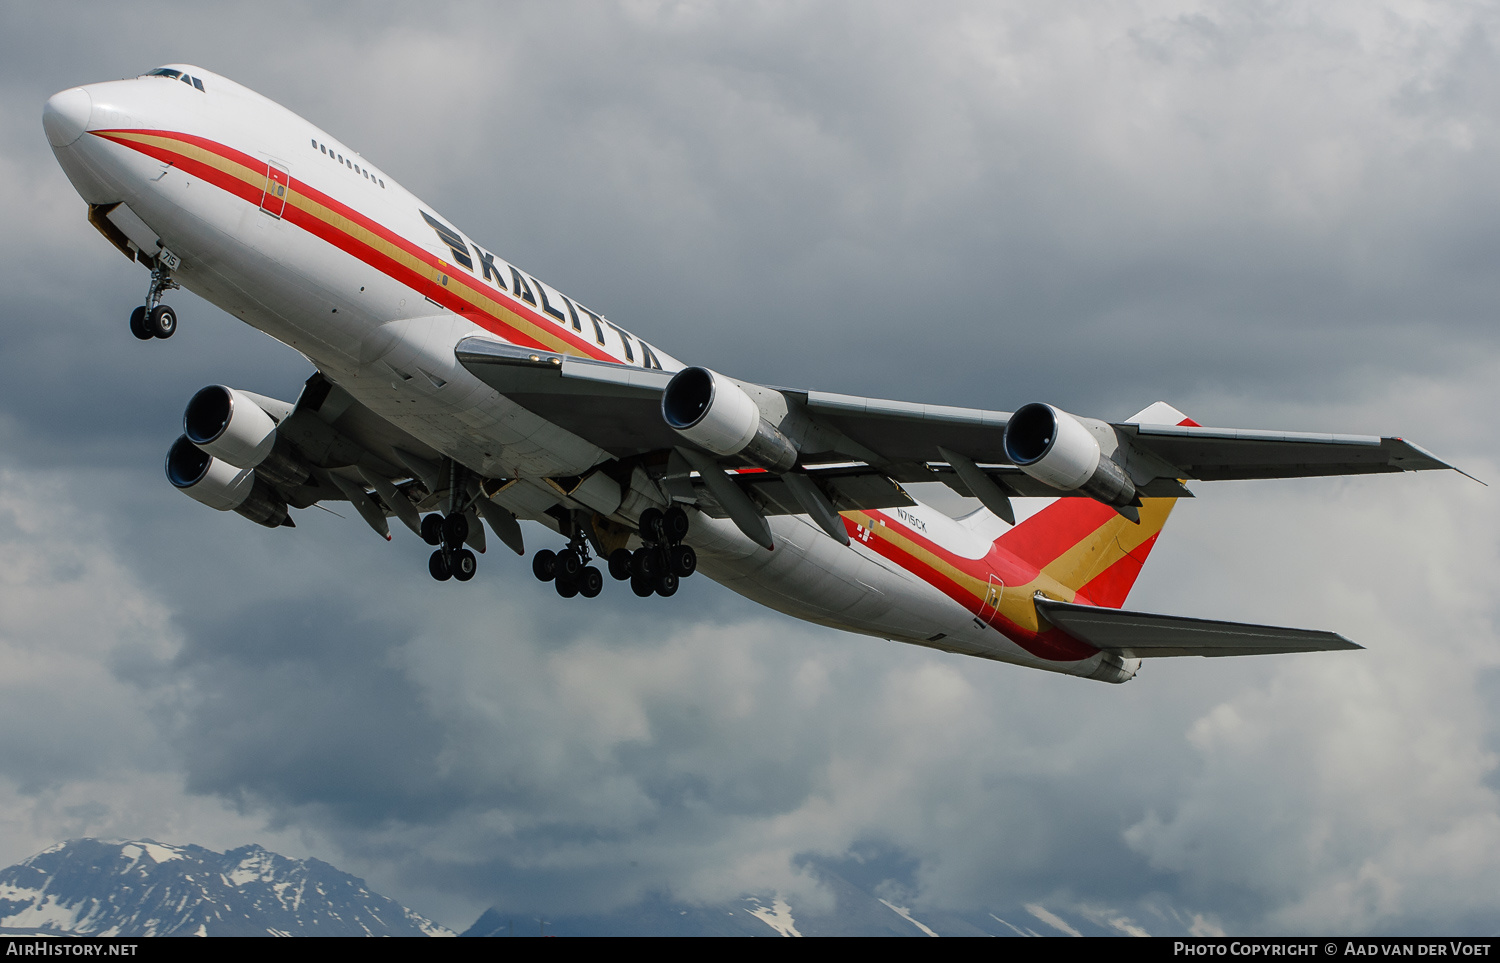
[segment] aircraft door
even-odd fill
[[[979,618],[986,623],[997,613],[1004,587],[1003,582],[995,574],[990,574],[985,596],[979,608]]]
[[[289,173],[286,168],[273,161],[268,161],[267,174],[260,207],[265,212],[277,218],[282,217],[289,192]]]

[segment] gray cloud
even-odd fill
[[[1493,931],[1497,822],[1493,763],[1497,514],[1488,491],[1456,476],[1205,486],[1177,511],[1131,603],[1142,609],[1339,629],[1370,648],[1349,656],[1154,663],[1132,684],[1114,689],[830,632],[771,615],[697,578],[677,598],[561,603],[515,559],[492,552],[467,587],[427,581],[424,549],[403,531],[386,547],[354,520],[303,511],[297,530],[270,532],[188,502],[162,482],[160,463],[192,391],[217,381],[291,398],[309,371],[303,359],[188,296],[172,342],[137,345],[123,327],[146,279],[89,229],[39,130],[40,103],[60,88],[186,59],[237,78],[351,142],[477,239],[681,357],[770,382],[1002,408],[1041,398],[1087,412],[1121,416],[1163,396],[1207,422],[1405,434],[1493,480],[1497,382],[1495,15],[1469,7],[1198,5],[1040,9],[953,3],[919,19],[898,5],[454,5],[416,14],[397,4],[183,10],[123,5],[0,9],[0,273],[7,291],[0,388],[0,821],[12,860],[68,834],[156,835],[223,848],[249,841],[330,860],[450,925],[465,926],[488,903],[556,913],[622,905],[652,890],[705,901],[757,887],[816,895],[809,857],[859,864],[915,906],[973,908],[1058,895],[1094,907],[1135,905],[1142,893],[1230,931]],[[281,22],[277,44],[244,44],[244,23]]]

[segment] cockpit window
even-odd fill
[[[203,83],[199,78],[188,75],[182,71],[166,67],[160,67],[141,76],[146,77],[160,77],[178,80],[202,92],[206,92]]]

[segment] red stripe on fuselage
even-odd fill
[[[872,550],[936,588],[1032,655],[1050,661],[1075,663],[1097,655],[1098,650],[1055,628],[1040,633],[1015,624],[994,610],[980,615],[985,600],[918,555],[900,548],[888,539],[875,536],[866,541],[859,538],[860,526],[846,517],[845,522],[849,534]],[[884,512],[869,510],[866,514],[885,523],[887,528],[898,528],[903,536],[937,559],[986,585],[992,573],[1006,586],[1025,586],[1038,578],[1040,570],[993,543],[983,559],[971,559],[959,556],[921,535]]]
[[[452,289],[414,271],[309,212],[288,203],[282,218],[376,269],[392,279],[512,343],[549,350],[553,348],[462,298]],[[289,189],[352,221],[470,291],[494,300],[504,300],[509,310],[556,334],[581,356],[619,363],[619,359],[499,288],[489,287],[446,261],[345,204],[291,176]],[[263,177],[268,163],[217,142],[196,135],[160,130],[91,131],[100,137],[175,166],[259,207],[264,191],[245,180],[179,152],[111,134],[134,134],[165,138],[189,144],[240,165],[257,176]]]

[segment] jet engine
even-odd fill
[[[236,468],[255,469],[260,477],[274,485],[290,489],[308,480],[309,472],[289,450],[290,445],[276,434],[277,421],[247,393],[221,385],[214,385],[202,389],[193,396],[184,414],[185,437],[204,452]]]
[[[662,394],[661,410],[666,423],[689,441],[720,456],[737,456],[774,472],[785,472],[797,462],[797,446],[764,417],[755,401],[731,379],[705,368],[690,367],[676,373]]]
[[[232,510],[257,523],[272,528],[291,524],[286,502],[253,469],[236,467],[207,453],[195,445],[188,436],[183,435],[171,446],[166,461],[166,474],[172,484],[194,499],[217,510]]]
[[[1121,466],[1102,452],[1093,429],[1102,427],[1113,438],[1113,429],[1107,424],[1090,419],[1080,419],[1050,405],[1034,403],[1022,407],[1012,415],[1005,429],[1004,448],[1011,461],[1028,475],[1052,487],[1065,491],[1080,491],[1106,504],[1117,507],[1138,504],[1136,486]]]

